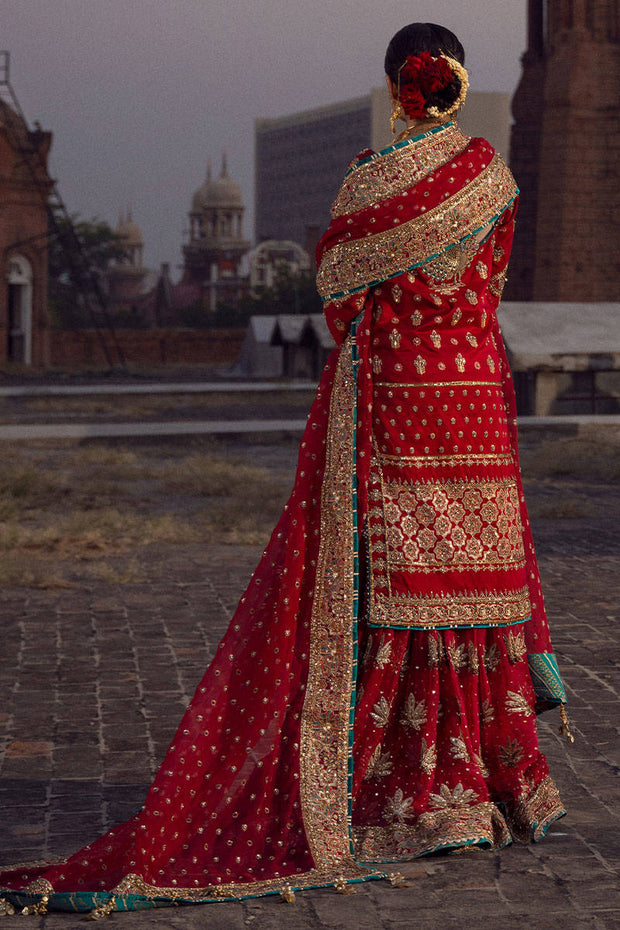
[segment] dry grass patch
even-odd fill
[[[0,585],[39,585],[55,587],[90,578],[121,584],[146,580],[152,572],[149,552],[160,546],[181,547],[198,543],[264,544],[286,498],[289,482],[273,476],[269,471],[223,454],[187,453],[174,447],[139,447],[135,449],[97,444],[79,447],[71,446],[24,448],[0,458]],[[115,560],[131,551],[130,563]]]

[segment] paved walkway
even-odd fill
[[[3,863],[69,853],[113,824],[129,817],[141,803],[153,773],[257,559],[255,548],[226,546],[206,551],[190,547],[171,557],[164,549],[153,562],[154,584],[113,586],[102,583],[74,590],[5,589],[0,594],[3,622],[0,674],[0,858]],[[557,735],[557,713],[541,717],[541,740],[569,811],[538,846],[433,858],[399,868],[411,881],[410,887],[398,891],[381,882],[368,883],[347,897],[326,889],[298,894],[296,904],[284,904],[277,898],[113,916],[114,925],[133,928],[317,930],[321,928],[459,930],[479,926],[489,930],[620,930],[620,714],[620,621],[618,599],[620,560],[617,544],[620,494],[597,487],[592,492],[609,500],[608,517],[558,530],[550,520],[535,526],[557,653],[565,675],[576,742],[571,748]],[[30,926],[53,929],[84,926],[76,915],[30,918]]]
[[[107,422],[100,420],[94,422],[30,423],[0,423],[0,440],[11,441],[24,441],[42,439],[77,439],[209,435],[303,432],[306,425],[306,418],[217,419],[201,420],[196,419],[149,421]],[[620,431],[620,416],[602,416],[520,417],[518,421],[520,434],[522,440],[530,433],[577,435],[597,429],[603,437],[608,432]],[[231,416],[230,410],[220,416]]]
[[[287,391],[314,391],[318,383],[307,381],[230,381],[225,380],[213,382],[167,382],[159,380],[155,382],[138,383],[124,382],[112,383],[108,382],[84,383],[77,385],[45,384],[28,384],[0,386],[0,397],[79,396],[129,395],[184,394],[243,393],[247,392],[260,393]]]

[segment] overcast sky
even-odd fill
[[[246,204],[245,235],[253,239],[253,119],[277,116],[362,95],[383,82],[382,63],[386,45],[394,32],[410,21],[437,21],[455,31],[465,46],[473,90],[513,92],[519,77],[519,60],[525,46],[526,0],[304,0],[0,0],[0,47],[11,52],[11,83],[30,123],[36,120],[54,133],[51,166],[69,210],[87,218],[97,216],[115,225],[121,208],[130,203],[145,236],[147,265],[157,268],[161,261],[170,261],[174,270],[180,263],[182,237],[193,192],[203,182],[208,158],[219,171],[222,150],[227,150],[230,174],[241,184]]]

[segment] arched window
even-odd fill
[[[32,285],[33,277],[32,268],[29,261],[23,255],[11,255],[8,262],[7,289],[7,359],[28,365],[32,364]]]

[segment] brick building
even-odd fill
[[[514,123],[511,146],[511,165],[522,193],[510,274],[505,296],[512,300],[563,301],[617,301],[620,264],[620,239],[618,232],[620,209],[620,0],[528,0],[528,46],[524,55],[522,77],[513,100]]]
[[[48,240],[47,197],[51,186],[47,168],[47,160],[53,134],[38,129],[30,133],[23,119],[4,101],[0,99],[0,366],[6,362],[38,366],[47,365],[49,349],[49,325],[47,309],[47,262]]]

